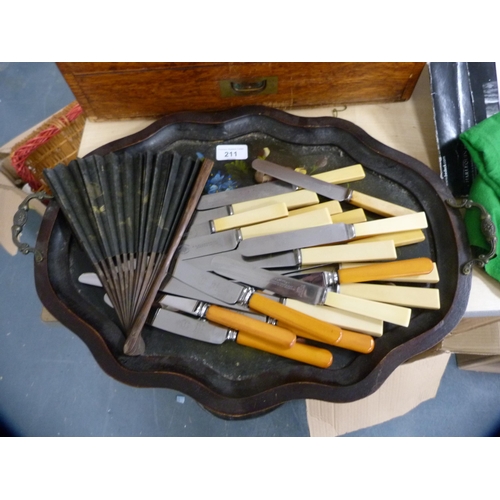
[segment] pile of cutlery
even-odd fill
[[[439,309],[438,270],[430,258],[398,259],[397,248],[425,241],[426,215],[341,186],[364,178],[361,164],[311,176],[259,159],[252,163],[253,168],[277,179],[263,184],[202,196],[179,251],[175,264],[161,289],[148,321],[154,327],[201,341],[220,344],[228,340],[322,368],[328,368],[333,362],[331,346],[368,354],[376,347],[376,338],[384,335],[384,323],[408,327],[413,309]],[[97,275],[87,273],[80,276],[81,283],[100,285]]]

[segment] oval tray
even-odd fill
[[[424,242],[398,249],[398,258],[428,256],[437,263],[441,279],[438,285],[441,299],[441,310],[414,310],[409,328],[387,325],[383,336],[376,339],[376,347],[370,355],[364,355],[333,348],[334,362],[329,369],[320,369],[227,342],[220,347],[180,337],[146,326],[143,333],[148,348],[144,356],[130,357],[123,355],[124,337],[114,320],[113,312],[104,303],[101,289],[79,284],[78,277],[81,272],[92,271],[90,263],[79,247],[55,201],[50,203],[43,218],[36,245],[46,258],[35,264],[35,282],[41,302],[57,319],[82,338],[103,370],[111,376],[133,386],[170,388],[191,396],[212,413],[225,418],[240,418],[256,416],[289,400],[306,398],[335,402],[351,402],[365,397],[374,392],[401,363],[435,346],[455,327],[465,312],[472,278],[461,273],[461,266],[471,258],[464,226],[458,210],[449,207],[445,201],[453,196],[440,178],[422,163],[378,142],[352,123],[336,118],[304,118],[266,107],[247,107],[214,113],[179,113],[167,116],[138,133],[103,146],[92,153],[155,151],[174,149],[183,154],[202,154],[214,160],[217,144],[248,144],[250,161],[266,147],[270,148],[272,161],[289,167],[305,166],[309,173],[360,163],[365,167],[366,178],[351,184],[354,189],[426,213],[429,225]],[[252,183],[251,170],[243,165],[215,162],[210,189],[217,189],[229,176],[241,186]]]

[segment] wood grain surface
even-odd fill
[[[284,109],[336,104],[397,102],[409,99],[425,63],[406,62],[398,63],[350,63],[346,62],[326,63],[121,63],[78,63],[66,62],[57,64],[66,81],[89,119],[93,121],[153,117],[158,117],[172,112],[194,110],[211,111],[246,105],[263,105]],[[221,87],[225,81],[230,84],[265,85],[270,78],[277,79],[276,90],[251,91],[222,98]]]

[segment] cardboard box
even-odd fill
[[[450,353],[439,352],[407,362],[396,369],[375,393],[361,400],[350,403],[330,403],[313,400],[307,400],[307,411],[308,421],[311,437],[334,437],[382,423],[407,413],[423,402],[436,396],[443,375],[451,355]]]

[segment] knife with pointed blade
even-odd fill
[[[370,211],[387,217],[404,215],[415,213],[415,211],[350,189],[325,182],[308,175],[302,174],[291,169],[262,159],[257,159],[252,162],[252,166],[255,170],[269,175],[272,177],[309,190],[327,198],[339,201],[345,201]]]
[[[413,214],[386,218],[377,220],[352,224],[339,223],[327,225],[323,227],[312,227],[284,232],[270,236],[265,235],[242,241],[238,248],[242,255],[248,257],[286,251],[305,247],[304,242],[308,241],[307,247],[317,246],[350,241],[356,238],[362,238],[377,235],[420,229],[425,229],[428,225],[425,212],[419,212]]]
[[[335,325],[329,324],[294,310],[257,293],[253,287],[243,286],[211,273],[199,269],[185,261],[178,261],[174,267],[173,274],[176,278],[193,287],[228,304],[235,304],[239,303],[247,306],[253,310],[275,319],[288,321],[305,331],[309,331],[317,337],[329,344],[341,339],[342,330]],[[317,294],[322,295],[327,290],[313,285],[302,283],[301,296],[308,296],[311,301],[320,301],[322,297],[314,298]]]
[[[198,212],[219,207],[228,207],[234,204],[283,194],[295,191],[300,188],[291,185],[287,182],[275,181],[268,182],[216,193],[204,195],[200,198],[197,208]],[[363,179],[365,175],[364,169],[359,163],[348,167],[344,167],[311,176],[325,182],[335,184],[350,182]],[[226,213],[223,215],[230,215],[230,213]]]
[[[328,306],[353,312],[403,326],[408,326],[411,315],[411,309],[359,298],[341,295],[326,288],[268,271],[236,263],[230,259],[226,259],[222,254],[213,257],[212,268],[217,274],[275,293],[276,295],[301,300],[309,304],[324,304]],[[387,268],[382,266],[390,266],[391,271],[398,275],[416,273],[421,274],[432,269],[432,260],[425,258],[418,258],[373,265],[369,270],[365,265],[364,272],[357,269],[346,270],[337,276],[337,283],[350,282],[369,281],[386,272]],[[306,284],[316,288],[317,292],[313,294],[314,288],[302,288]],[[346,275],[345,271],[350,271]]]
[[[218,345],[223,344],[226,340],[234,341],[238,344],[321,368],[328,368],[333,363],[333,356],[329,350],[301,343],[297,343],[288,348],[279,348],[242,330],[228,329],[206,321],[164,309],[158,308],[148,321],[151,326],[175,334],[196,340]]]

